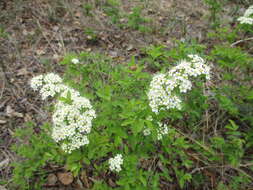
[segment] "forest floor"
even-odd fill
[[[133,56],[139,56],[141,53],[141,48],[156,44],[159,44],[169,48],[173,47],[175,40],[186,41],[190,39],[196,39],[197,43],[209,44],[205,37],[210,29],[210,13],[208,8],[202,0],[159,0],[142,2],[138,1],[122,1],[118,9],[127,14],[131,14],[132,8],[141,4],[144,8],[141,17],[149,18],[151,21],[144,24],[145,29],[152,28],[152,32],[144,32],[127,27],[120,28],[112,22],[112,18],[103,11],[104,1],[100,1],[96,3],[92,0],[88,0],[84,1],[80,0],[71,1],[65,0],[57,0],[53,1],[49,0],[2,0],[0,3],[0,180],[10,181],[12,173],[12,168],[11,163],[19,158],[11,151],[11,146],[18,142],[13,136],[15,130],[24,126],[26,122],[33,121],[39,126],[44,122],[49,120],[50,115],[40,108],[47,102],[41,102],[39,97],[32,90],[29,86],[29,81],[32,77],[42,73],[55,72],[60,74],[63,72],[63,68],[57,64],[66,53],[72,52],[89,51],[100,52],[111,57],[118,63],[129,60]],[[238,4],[232,3],[222,17],[224,23],[231,20],[232,12]],[[121,25],[127,22],[126,18],[116,18]],[[92,10],[85,6],[86,2],[92,5]],[[59,189],[70,189],[67,187],[60,187]]]

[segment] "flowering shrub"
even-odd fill
[[[96,117],[95,112],[92,107],[89,100],[87,98],[80,96],[80,93],[73,89],[63,84],[62,85],[62,80],[57,74],[49,73],[51,74],[41,75],[37,76],[31,79],[31,87],[35,90],[39,90],[43,100],[44,100],[48,97],[53,97],[58,94],[58,101],[55,105],[55,110],[52,117],[53,126],[52,133],[52,137],[57,143],[61,143],[61,146],[64,151],[70,153],[74,150],[79,148],[84,145],[89,144],[89,141],[86,135],[90,133],[92,125],[92,120]]]

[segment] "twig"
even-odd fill
[[[0,95],[0,100],[3,96],[3,95],[5,88],[5,78],[4,73],[2,68],[0,66],[0,78],[2,82],[2,86],[0,83],[2,89]]]
[[[246,176],[252,180],[253,180],[253,177],[248,174],[243,170],[242,169],[233,167],[229,165],[215,165],[213,166],[206,166],[193,169],[190,173],[193,174],[199,171],[210,168],[223,168],[221,169],[226,168],[228,168],[233,169],[239,172],[244,174]]]
[[[175,128],[174,128],[178,133],[184,136],[189,139],[193,142],[201,147],[205,150],[213,155],[215,155],[215,153],[206,146],[199,142],[187,135],[180,131],[179,129]]]
[[[243,42],[253,40],[253,37],[245,39],[243,39],[235,42],[231,44],[231,47],[233,47],[238,44]]]
[[[193,169],[190,173],[193,174],[202,170],[212,168],[218,168],[231,167],[229,166],[224,165],[224,166],[215,165],[213,166],[206,166]]]
[[[53,34],[53,37],[49,40],[45,34],[44,33],[40,23],[38,19],[37,21],[36,19],[37,25],[39,28],[43,36],[47,42],[48,44],[56,55],[57,53],[54,47],[52,46],[51,41],[54,36]]]
[[[8,167],[8,165],[10,161],[7,157],[6,159],[0,162],[0,169],[5,168],[7,165]]]

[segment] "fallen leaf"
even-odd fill
[[[23,118],[23,114],[18,112],[14,112],[13,115],[14,116],[21,118]]]
[[[24,121],[27,122],[32,120],[32,118],[29,114],[25,114]]]
[[[8,122],[4,120],[0,120],[0,124],[4,124]]]
[[[8,105],[6,108],[6,113],[8,117],[18,117],[22,118],[23,116],[23,114],[15,111],[15,110],[11,108],[12,107]]]
[[[36,50],[36,52],[37,55],[41,55],[45,54],[45,51],[43,49],[40,49]]]
[[[4,186],[0,185],[0,190],[7,190]]]
[[[59,27],[57,26],[53,26],[53,31],[56,31],[56,33],[59,29]]]
[[[128,19],[123,18],[118,21],[122,22],[126,22],[127,20]]]
[[[28,72],[26,68],[23,68],[17,71],[17,76],[21,76],[29,74],[28,73]]]
[[[67,172],[63,173],[58,173],[57,176],[60,182],[65,185],[68,185],[72,183],[74,179],[72,173],[70,172]]]
[[[109,51],[109,55],[113,58],[117,57],[118,55],[119,54],[115,51]]]
[[[80,18],[81,16],[81,12],[76,12],[75,15],[75,17]]]
[[[54,54],[53,57],[54,60],[58,62],[59,60],[60,62],[60,56],[58,54]]]
[[[135,65],[131,66],[130,65],[130,70],[135,71],[137,70],[137,66],[133,66]]]
[[[80,22],[76,21],[75,20],[74,24],[80,26],[82,24]]]
[[[130,44],[127,48],[127,51],[129,51],[133,49],[133,45]]]
[[[89,184],[87,176],[85,171],[82,171],[81,174],[80,178],[84,185],[88,188],[90,188],[90,184]]]
[[[6,108],[6,112],[7,116],[11,117],[13,112],[15,111],[11,108],[12,107],[8,105]]]
[[[24,36],[28,35],[28,32],[25,28],[22,32],[22,33]]]
[[[57,181],[57,178],[55,174],[49,174],[47,178],[47,181],[48,185],[55,185]]]

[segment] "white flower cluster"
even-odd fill
[[[159,126],[157,130],[157,140],[161,140],[165,134],[166,135],[167,135],[169,130],[167,125],[163,124],[159,122],[158,124]],[[145,129],[143,131],[143,135],[145,136],[149,136],[151,134],[151,130],[150,129],[145,127]]]
[[[149,136],[151,134],[151,130],[149,128],[145,127],[144,126],[143,135],[145,136]]]
[[[144,125],[143,135],[145,136],[149,136],[151,134],[151,130],[145,126]],[[147,117],[146,120],[151,121],[152,123],[153,119],[151,115]]]
[[[157,133],[157,140],[161,140],[163,137],[163,136],[168,134],[169,129],[167,125],[160,122],[156,123],[158,124],[158,127],[156,131]],[[149,136],[151,133],[151,129],[150,129],[146,127],[144,127],[143,134],[145,136]],[[150,116],[146,119],[149,121],[153,121],[153,120],[152,116]]]
[[[31,81],[31,87],[35,90],[39,90],[43,100],[44,98],[56,96],[54,95],[58,94],[61,98],[55,105],[55,110],[52,117],[53,125],[52,134],[52,138],[57,142],[61,143],[61,146],[64,151],[70,153],[74,150],[79,148],[84,145],[89,143],[87,136],[88,133],[90,133],[92,125],[92,121],[96,116],[95,111],[94,111],[90,102],[87,98],[81,96],[78,92],[62,83],[62,79],[56,74],[51,73],[46,75],[41,75],[34,77]]]
[[[168,134],[168,130],[169,130],[167,125],[160,122],[158,122],[158,127],[159,125],[157,132],[157,139],[160,140],[164,137],[163,136]]]
[[[78,64],[79,62],[80,61],[76,58],[74,58],[70,61],[74,64]]]
[[[122,167],[121,169],[121,165],[123,164],[123,159],[121,154],[117,154],[114,158],[110,158],[109,161],[109,167],[111,171],[115,171],[117,172],[121,171]]]
[[[180,61],[178,65],[174,67],[168,72],[164,74],[155,74],[150,84],[150,89],[148,93],[149,104],[153,112],[158,113],[160,110],[171,109],[175,108],[180,110],[182,101],[179,96],[175,94],[175,89],[179,89],[180,93],[185,93],[190,90],[191,90],[192,86],[192,82],[190,80],[191,77],[196,77],[200,75],[204,75],[208,81],[210,78],[210,67],[206,65],[203,59],[197,55],[188,55],[190,61],[184,60]]]
[[[249,7],[245,12],[243,16],[238,18],[238,21],[242,24],[253,24],[253,5]]]
[[[59,93],[61,89],[57,87],[59,86],[58,85],[62,83],[62,79],[57,75],[53,73],[50,73],[46,75],[40,75],[35,77],[31,79],[30,84],[30,85],[35,91],[40,90],[40,94],[41,94],[43,100],[44,100],[49,97],[52,97],[56,95],[56,93]]]

